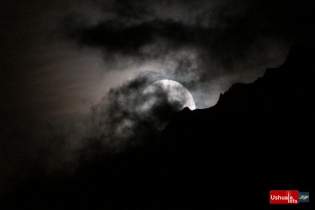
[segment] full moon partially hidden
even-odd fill
[[[172,80],[164,79],[156,82],[155,82],[146,88],[143,92],[144,95],[151,94],[153,95],[158,94],[162,92],[162,93],[166,94],[168,102],[176,102],[182,105],[181,109],[187,107],[191,110],[197,109],[196,108],[195,103],[193,98],[191,94],[183,85],[178,82]],[[154,99],[148,103],[155,103]],[[151,106],[153,104],[147,104],[147,106]]]

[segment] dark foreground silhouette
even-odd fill
[[[100,157],[95,161],[89,162],[73,175],[62,178],[52,178],[38,177],[22,186],[3,199],[0,207],[15,209],[158,209],[265,209],[280,208],[311,209],[313,197],[312,191],[315,185],[314,157],[315,125],[314,107],[315,51],[313,47],[295,46],[291,50],[286,62],[278,68],[267,69],[263,77],[250,84],[235,84],[225,93],[221,95],[217,105],[207,109],[191,111],[187,108],[175,114],[163,132],[159,145],[139,149],[115,156]],[[287,206],[273,206],[269,204],[269,190],[288,189],[303,191],[310,191],[310,199],[311,203]]]

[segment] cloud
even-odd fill
[[[130,81],[120,87],[111,89],[107,95],[102,100],[99,104],[93,106],[91,115],[89,118],[89,125],[90,129],[87,135],[87,149],[92,145],[101,145],[103,153],[115,153],[136,148],[140,146],[154,146],[158,145],[158,139],[161,131],[170,119],[174,113],[181,110],[186,102],[185,100],[171,100],[168,96],[169,93],[162,88],[157,88],[154,92],[144,93],[144,89],[148,87],[152,82],[156,80],[157,75],[153,74],[145,74],[147,75],[142,75]]]
[[[132,54],[142,56],[152,56],[149,51],[148,54],[141,52],[142,47],[156,42],[160,42],[168,46],[169,50],[183,45],[188,46],[190,45],[205,50],[218,61],[222,64],[231,66],[235,61],[250,59],[249,53],[252,53],[253,48],[257,48],[255,53],[267,53],[272,44],[287,43],[299,38],[311,38],[309,27],[315,18],[311,11],[305,7],[310,5],[296,1],[259,1],[254,3],[250,1],[232,2],[228,1],[224,1],[220,4],[213,0],[211,4],[205,4],[202,0],[198,6],[183,1],[179,2],[171,2],[167,5],[154,3],[146,10],[153,11],[150,18],[147,17],[147,12],[142,8],[143,4],[138,1],[132,3],[133,7],[125,6],[131,4],[129,1],[124,1],[124,6],[112,5],[112,11],[118,15],[110,19],[101,20],[96,24],[90,25],[86,25],[79,23],[72,25],[70,34],[81,44],[93,47],[100,47],[111,53],[117,53]],[[191,21],[187,21],[181,11],[184,8],[191,8],[192,12],[187,14]],[[173,13],[167,13],[167,7],[174,8]],[[203,24],[211,21],[216,24]],[[158,11],[153,8],[163,8]],[[175,17],[173,14],[182,14]],[[266,47],[266,42],[270,42],[267,46]],[[161,50],[160,54],[165,53]]]

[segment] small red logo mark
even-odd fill
[[[297,190],[271,190],[270,193],[270,204],[298,204],[299,202],[299,191]]]

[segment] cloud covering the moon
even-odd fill
[[[160,132],[169,120],[173,113],[181,110],[186,101],[175,101],[169,100],[168,93],[163,89],[158,89],[153,93],[143,94],[143,92],[152,82],[152,76],[148,75],[142,75],[135,79],[130,81],[119,88],[111,89],[109,93],[104,97],[100,103],[92,107],[92,114],[89,120],[91,126],[89,132],[88,139],[89,141],[100,142],[105,151],[110,152],[117,152],[143,145],[157,145]],[[143,108],[147,99],[153,97],[156,99],[156,103],[151,104],[144,109]]]

